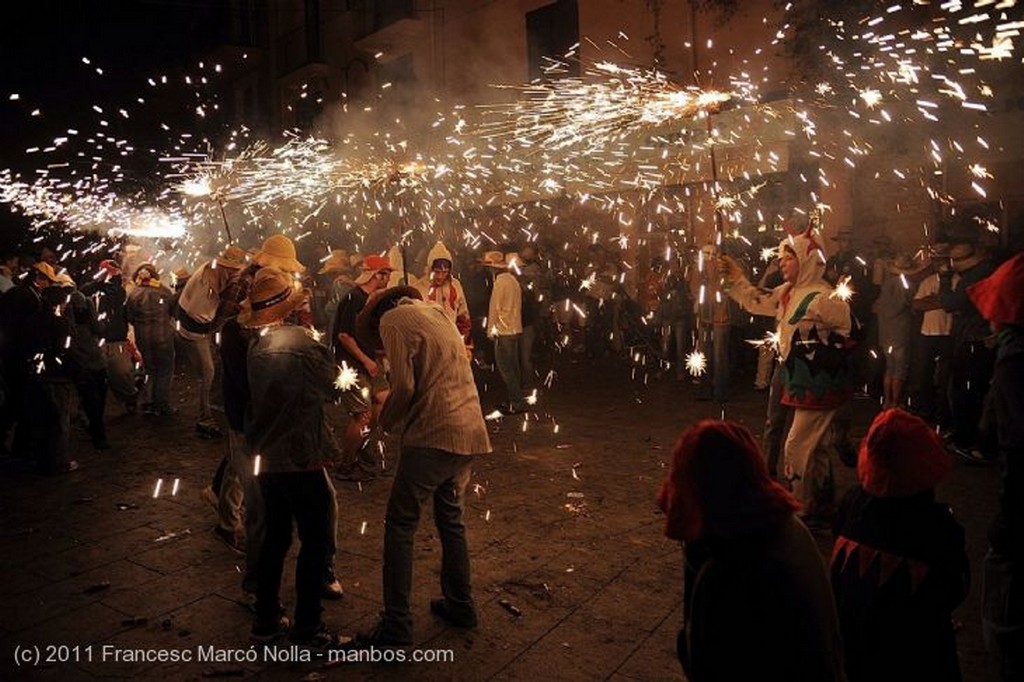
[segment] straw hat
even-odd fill
[[[306,295],[290,274],[272,267],[264,267],[257,272],[252,283],[249,295],[242,303],[237,322],[245,327],[260,327],[283,320],[306,300]]]
[[[383,345],[379,329],[381,316],[395,307],[400,299],[407,298],[422,300],[423,296],[419,290],[413,287],[404,285],[376,291],[372,294],[356,318],[355,330],[357,339],[362,347],[375,351],[382,350]]]
[[[892,261],[889,265],[890,272],[897,275],[902,274],[912,274],[921,270],[927,265],[927,261],[919,261],[914,259],[911,255],[904,253],[899,253]]]
[[[62,287],[66,287],[75,288],[76,284],[69,274],[65,272],[60,272],[57,276],[55,283]]]
[[[240,269],[246,266],[246,252],[239,247],[232,245],[226,248],[215,260],[217,265],[233,269]]]
[[[283,234],[276,234],[266,239],[262,247],[253,257],[253,261],[261,266],[275,268],[288,273],[301,273],[306,269],[297,258],[297,254],[293,241]]]
[[[145,274],[144,279],[148,280],[153,279],[159,279],[159,271],[153,263],[143,263],[138,266],[133,274],[132,281],[139,282],[140,277]]]
[[[183,282],[189,279],[192,273],[186,268],[183,266],[177,269],[172,273],[174,278],[176,282]]]
[[[500,251],[488,251],[484,253],[480,263],[487,267],[498,268],[503,269],[507,267],[505,255]]]
[[[41,261],[34,263],[33,268],[52,282],[59,282],[58,277],[52,266],[48,263]]]
[[[953,269],[959,272],[962,272],[975,266],[983,260],[983,255],[976,250],[973,244],[967,243],[954,243],[949,250],[949,256]]]
[[[878,413],[860,447],[857,466],[858,476],[865,491],[876,497],[907,497],[932,489],[944,478],[951,468],[951,461],[941,439],[930,426],[918,417],[897,408],[893,408]]]
[[[352,266],[348,251],[343,249],[333,249],[329,257],[324,263],[318,274],[328,274],[344,272],[349,270]]]
[[[362,272],[355,281],[356,285],[366,284],[378,271],[386,271],[390,274],[393,270],[391,261],[386,257],[375,254],[370,254],[365,257],[361,266]]]

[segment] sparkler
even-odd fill
[[[705,354],[700,351],[693,351],[686,356],[686,368],[690,375],[694,377],[702,376],[707,371],[707,360]]]

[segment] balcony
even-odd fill
[[[417,18],[414,0],[380,0],[371,4],[366,10],[364,16],[364,26],[369,29],[365,35],[354,42],[358,49],[371,54],[382,54],[377,61],[386,63],[408,52],[426,34],[427,28],[424,22]]]

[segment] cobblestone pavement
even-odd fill
[[[20,461],[0,460],[0,656],[0,679],[85,680],[99,678],[183,680],[211,678],[285,680],[353,679],[496,680],[682,680],[673,648],[681,617],[681,551],[664,537],[654,497],[679,430],[700,417],[721,417],[722,406],[696,400],[696,387],[659,378],[640,390],[624,367],[582,362],[564,367],[550,391],[540,399],[538,419],[508,418],[494,425],[494,454],[478,460],[466,518],[481,625],[471,632],[447,629],[428,612],[429,599],[438,595],[440,547],[428,512],[417,535],[413,611],[419,655],[454,657],[454,662],[378,663],[275,662],[253,649],[256,661],[113,661],[140,649],[196,658],[247,649],[250,618],[240,587],[239,561],[212,533],[214,514],[198,494],[216,468],[224,443],[200,440],[193,434],[188,381],[178,381],[182,411],[166,419],[124,415],[112,404],[109,412],[113,451],[94,452],[81,434],[74,439],[81,470],[57,478],[39,479]],[[338,482],[339,526],[337,568],[347,594],[340,602],[324,602],[327,623],[346,634],[369,627],[381,608],[380,578],[384,507],[390,479],[363,484]],[[956,616],[963,624],[958,641],[966,680],[995,679],[980,640],[980,562],[985,550],[985,530],[994,511],[999,472],[957,465],[939,492],[966,527],[974,578],[970,595]],[[760,432],[765,398],[736,378],[735,398],[725,406],[725,414]],[[855,426],[862,435],[876,406],[857,400]],[[293,547],[284,581],[283,598],[292,602]],[[853,472],[838,465],[840,490],[853,482]],[[277,658],[295,657],[295,651],[281,646]],[[158,478],[164,479],[160,496],[153,498]],[[822,552],[827,556],[831,543],[822,537]],[[16,669],[15,652],[28,660]],[[484,393],[486,407],[498,401]]]

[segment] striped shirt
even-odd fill
[[[383,407],[381,422],[386,431],[400,436],[403,447],[431,448],[464,455],[491,453],[491,447],[474,379],[463,341],[455,327],[438,306],[420,301],[407,301],[386,313],[381,318],[380,331],[384,349],[390,364],[390,393]]]

